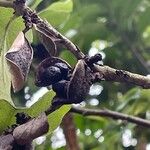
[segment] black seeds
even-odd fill
[[[54,65],[60,69],[64,79],[67,78],[67,77],[69,70],[68,66],[64,63],[57,63]]]
[[[60,81],[52,85],[52,89],[57,93],[57,96],[67,98],[67,93],[66,95],[67,91],[67,86],[69,82],[70,81],[63,80],[61,81]]]
[[[45,83],[46,81],[48,85],[49,85],[53,84],[61,80],[62,78],[61,70],[57,67],[53,66],[46,68],[44,72],[43,73],[43,77],[42,77],[44,81],[45,79]]]
[[[14,116],[16,116],[16,123],[19,124],[23,124],[30,120],[31,118],[31,117],[23,112],[19,113],[18,113]]]

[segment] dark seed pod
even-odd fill
[[[102,60],[102,55],[98,53],[98,54],[95,55],[89,58],[89,62],[92,64],[93,63],[97,63],[97,62]]]
[[[19,124],[23,124],[30,120],[32,118],[27,114],[26,114],[23,112],[19,113],[18,113],[14,116],[16,116],[16,123]]]
[[[102,55],[98,53],[98,54],[95,55],[91,57],[86,56],[85,59],[86,64],[91,68],[92,66],[93,68],[93,65],[99,61],[103,60],[102,59]]]
[[[58,97],[67,98],[67,94],[65,93],[67,93],[67,89],[69,82],[70,81],[63,80],[61,81],[60,81],[52,85],[52,88],[56,93]]]
[[[94,78],[91,70],[87,65],[84,60],[79,60],[74,70],[71,78],[70,83],[68,86],[67,91],[67,98],[70,102],[71,103],[79,103],[83,101],[86,97],[89,91],[90,87],[92,84],[92,82]]]
[[[41,85],[48,86],[57,82],[61,80],[62,80],[62,75],[61,70],[57,67],[53,66],[49,66],[51,67],[46,68],[41,76],[42,81]]]
[[[63,60],[59,58],[55,57],[50,57],[45,59],[39,64],[39,65],[36,72],[36,79],[35,84],[40,87],[44,86],[48,86],[57,82],[63,79],[64,79],[63,71],[61,70],[66,70],[63,68],[67,67],[69,71],[70,69],[71,71],[71,68],[69,64]],[[60,64],[58,65],[54,66],[56,65],[54,64]],[[45,77],[46,74],[46,79]],[[65,78],[67,78],[66,76]]]
[[[69,69],[67,64],[63,63],[57,63],[54,65],[60,69],[64,79],[67,79],[67,75],[68,75],[70,69]]]

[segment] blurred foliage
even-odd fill
[[[66,18],[65,22],[58,26],[54,26],[64,34],[76,44],[78,45],[85,54],[88,54],[91,49],[95,48],[97,52],[105,54],[103,62],[105,64],[115,68],[122,69],[141,74],[146,75],[150,73],[150,47],[149,43],[150,37],[150,24],[149,20],[150,12],[150,0],[132,0],[132,4],[130,0],[123,1],[119,0],[112,1],[106,0],[73,0],[73,11],[69,18]],[[101,149],[105,150],[109,149],[113,150],[128,149],[136,150],[143,136],[146,143],[150,143],[150,133],[147,128],[141,128],[129,123],[122,121],[116,121],[111,119],[96,117],[83,117],[78,115],[74,115],[76,126],[79,132],[78,136],[81,149],[89,150],[96,150]],[[97,108],[108,108],[112,110],[149,119],[150,105],[150,90],[144,90],[133,85],[107,82],[102,82],[103,89],[100,95],[96,95],[93,97],[99,100],[99,104],[96,106],[91,106],[90,101],[93,96],[88,95],[86,106],[92,109]],[[127,129],[131,130],[133,136],[137,142],[136,144],[124,145],[122,137]],[[72,66],[77,62],[70,53],[66,51],[61,51],[60,56],[69,62]],[[103,133],[97,137],[93,136],[99,129]],[[86,130],[89,129],[91,133],[86,136]],[[144,60],[145,65],[141,64],[141,60]],[[37,149],[40,149],[39,145]]]
[[[23,107],[25,108],[14,107],[8,103],[4,100],[0,100],[0,106],[2,106],[4,107],[1,107],[0,112],[1,116],[0,117],[0,133],[1,133],[9,127],[7,126],[10,126],[16,123],[16,119],[15,115],[20,112],[24,112],[28,114],[29,116],[34,117],[38,116],[39,114],[43,112],[47,109],[49,108],[50,103],[52,99],[55,95],[56,94],[52,91],[49,91],[43,96],[35,103],[30,107]],[[52,113],[48,116],[48,121],[50,125],[48,134],[55,130],[59,125],[61,122],[63,117],[70,109],[70,107],[68,106],[62,106],[61,108],[56,111]]]
[[[104,54],[103,64],[119,69],[122,69],[137,73],[144,75],[150,74],[150,18],[149,20],[150,12],[150,0],[112,0],[114,1],[106,0],[48,0],[32,0],[30,7],[35,9],[39,13],[41,17],[45,18],[57,29],[63,34],[73,41],[86,54],[92,53],[94,55],[95,51]],[[78,132],[77,132],[80,148],[86,150],[97,150],[101,149],[105,150],[109,149],[114,150],[134,150],[139,148],[142,142],[148,144],[150,143],[150,130],[124,121],[116,120],[100,117],[90,116],[92,117],[85,117],[74,114],[74,121]],[[145,90],[130,84],[120,83],[103,82],[99,84],[103,87],[103,89],[100,95],[89,95],[85,104],[88,108],[107,108],[112,110],[121,112],[126,114],[135,115],[146,119],[150,119],[150,90]],[[28,93],[25,93],[25,88],[19,94],[12,94],[13,99],[18,106],[22,105],[26,103],[25,94],[30,94],[31,98],[38,89],[34,84],[34,65],[36,66],[38,62],[35,61],[31,69],[26,85],[29,89]],[[67,61],[74,67],[76,60],[72,54],[61,48],[58,48],[58,55]],[[42,145],[36,145],[36,150],[49,150],[53,149],[50,134]],[[3,39],[4,28],[8,22],[0,21],[0,32],[1,30],[0,40]],[[127,136],[126,131],[131,131],[131,136],[127,138],[130,143],[124,143],[123,136]],[[61,111],[59,114],[60,117],[57,125],[59,124],[62,117],[67,112],[69,108],[66,108],[65,112]],[[93,97],[100,102],[96,105],[91,105],[90,101]],[[35,54],[40,53],[39,43],[33,43],[38,45],[35,50],[34,48]],[[19,29],[15,28],[12,36],[7,38],[15,37]],[[1,12],[1,7],[0,9],[0,20],[5,17]],[[7,12],[8,16],[6,15],[4,20],[10,17],[11,12]],[[60,150],[65,149],[63,144]],[[36,35],[32,38],[36,40]],[[33,57],[37,60],[41,58]],[[53,120],[58,117],[53,116]],[[20,22],[19,27],[23,25]],[[44,53],[43,47],[41,52]],[[132,140],[136,142],[131,143]],[[14,39],[9,40],[13,41]]]

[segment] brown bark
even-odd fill
[[[76,132],[76,130],[73,120],[73,115],[70,113],[68,113],[63,119],[62,124],[63,130],[66,140],[66,149],[69,150],[80,150],[78,143]]]

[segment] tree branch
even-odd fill
[[[33,26],[34,24],[37,28],[59,40],[68,50],[74,54],[77,59],[81,59],[85,57],[85,56],[76,45],[60,33],[48,23],[40,18],[36,13],[29,8],[23,4],[18,5],[18,7],[16,3],[14,3],[6,1],[0,1],[0,6],[14,8],[17,14],[18,14],[22,16],[26,15],[27,19],[31,17],[31,22]],[[14,141],[15,140],[18,144],[22,145],[30,143],[35,138],[47,132],[48,130],[48,124],[47,119],[45,115],[43,117],[41,114],[41,116],[15,128],[13,132],[13,136],[12,143],[10,140],[10,146]],[[105,80],[110,81],[124,82],[128,83],[132,83],[136,85],[141,86],[144,88],[150,88],[150,77],[148,77],[136,74],[121,70],[117,70],[107,66],[103,66],[96,65],[95,64],[93,69],[98,76],[99,77],[103,77]],[[108,110],[95,110],[87,109],[72,107],[73,108],[69,111],[72,112],[82,114],[82,115],[87,116],[94,115],[98,116],[109,117],[114,119],[118,119],[125,120],[129,122],[135,123],[135,124],[150,128],[150,121],[140,118]],[[57,108],[51,108],[46,111],[46,115],[47,115],[54,111]],[[59,108],[60,106],[56,107]]]
[[[13,1],[0,0],[0,5],[1,7],[12,8],[14,7],[13,2]]]
[[[13,137],[14,137],[16,143],[20,145],[25,145],[29,143],[32,143],[33,140],[38,137],[48,132],[49,126],[46,114],[44,113],[40,114],[37,118],[34,118],[27,122],[21,125],[20,125],[14,129],[13,133]]]
[[[102,74],[103,76],[103,78],[108,81],[113,81],[122,82],[131,83],[136,85],[141,86],[144,88],[150,88],[150,77],[148,77],[136,74],[121,70],[117,70],[109,67],[107,66],[101,66],[95,65],[95,67],[93,69],[99,72],[101,77]],[[47,22],[43,21],[38,15],[36,19],[36,23],[37,21],[36,27],[43,31],[44,32],[48,33],[48,34],[52,35],[56,38],[60,40],[62,44],[66,45],[65,46],[70,52],[74,54],[77,59],[81,59],[85,57],[85,56],[80,50],[77,46],[64,36],[55,29]],[[26,11],[30,11],[27,14],[35,13],[32,10],[28,9],[24,10]],[[35,14],[34,16],[36,16]],[[33,12],[30,12],[31,11]]]
[[[23,121],[28,121],[16,127],[16,124],[15,127],[12,126],[6,130],[5,131],[0,137],[0,149],[7,150],[16,149],[31,150],[32,148],[32,144],[31,144],[34,139],[48,132],[49,126],[46,114],[44,113],[43,113],[38,116],[38,117],[28,120],[29,118],[26,120]],[[19,123],[21,123],[24,118],[19,118],[21,122]]]
[[[52,36],[59,40],[68,50],[74,54],[77,59],[81,59],[85,57],[85,56],[80,50],[77,46],[64,36],[60,33],[47,22],[43,20],[33,11],[24,4],[21,3],[17,8],[17,3],[14,3],[14,9],[18,15],[25,15],[28,17],[26,18],[31,18],[31,24],[35,25],[38,29],[46,34],[48,34],[48,36]],[[131,83],[140,86],[141,86],[144,88],[150,88],[150,77],[148,77],[136,74],[121,70],[117,70],[107,66],[101,66],[95,65],[94,70],[99,73],[100,76],[103,76],[104,79],[108,81],[113,81]]]
[[[63,119],[62,122],[63,131],[66,139],[66,149],[69,150],[80,150],[78,143],[76,132],[75,123],[74,125],[73,119],[73,115],[71,113],[67,113]]]
[[[101,66],[95,65],[94,70],[99,73],[100,79],[101,80],[102,75],[104,79],[108,81],[123,82],[127,83],[131,83],[142,87],[145,88],[149,89],[150,87],[150,77],[146,76],[141,76],[143,75],[136,74],[126,71],[122,70],[118,70],[110,67],[108,66]]]
[[[150,120],[146,120],[141,118],[128,115],[113,111],[105,109],[103,110],[99,110],[83,108],[76,107],[72,107],[70,111],[71,112],[77,113],[82,115],[85,116],[95,116],[93,115],[97,116],[110,117],[108,118],[117,119],[126,120],[126,121],[134,123],[141,126],[150,128]]]
[[[11,150],[13,148],[14,140],[13,136],[10,134],[6,134],[8,135],[1,135],[0,138],[0,150]]]

